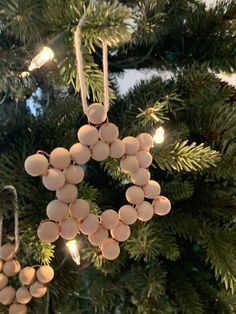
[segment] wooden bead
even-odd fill
[[[110,156],[113,158],[120,158],[124,156],[125,152],[125,146],[124,142],[121,141],[123,140],[117,139],[110,145]]]
[[[83,199],[77,199],[76,201],[70,204],[69,209],[71,216],[76,219],[80,221],[86,218],[89,214],[90,210],[90,206],[88,202],[89,201],[87,201]]]
[[[0,290],[1,290],[7,286],[8,282],[8,278],[4,273],[0,273]]]
[[[118,257],[120,253],[120,249],[119,245],[114,239],[110,238],[109,238],[105,240],[104,240],[101,246],[101,250],[104,257],[105,258],[109,260],[113,260],[117,258]]]
[[[129,155],[133,155],[137,153],[139,149],[139,143],[137,139],[131,136],[128,136],[126,137],[122,140],[125,144],[125,154]]]
[[[36,272],[34,268],[29,266],[22,268],[19,274],[19,279],[22,285],[29,285],[35,280]]]
[[[60,223],[60,236],[65,239],[67,240],[71,240],[75,238],[78,232],[78,225],[75,219],[71,217],[69,217],[65,219]]]
[[[116,227],[118,225],[119,221],[119,217],[116,211],[109,209],[107,210],[106,210],[102,213],[100,218],[102,225],[105,229],[112,229]]]
[[[145,197],[149,199],[153,199],[157,198],[160,194],[161,189],[159,183],[153,180],[150,180],[143,188],[144,193]]]
[[[46,210],[48,218],[54,221],[58,222],[64,219],[68,216],[68,205],[58,200],[52,200],[48,205]]]
[[[102,161],[107,159],[109,155],[110,152],[109,147],[106,143],[99,141],[96,144],[91,147],[91,154],[93,159],[97,161]]]
[[[88,114],[87,112],[88,119],[92,124],[99,125],[103,123],[107,118],[107,111],[105,107],[101,104],[99,103],[94,103],[88,107]]]
[[[47,287],[42,284],[41,282],[37,281],[34,282],[34,283],[30,285],[30,293],[33,297],[37,298],[41,298],[42,297],[46,294],[47,290]]]
[[[153,161],[152,155],[148,152],[144,151],[140,151],[136,153],[135,156],[137,158],[138,162],[140,168],[148,168],[152,163],[152,159]]]
[[[126,198],[129,203],[134,204],[136,205],[141,203],[144,199],[144,194],[143,190],[139,187],[135,186],[130,186],[126,191]]]
[[[67,183],[74,184],[78,184],[83,181],[84,177],[84,171],[80,166],[76,165],[71,165],[65,169],[64,170],[63,172]]]
[[[99,139],[99,133],[97,129],[93,126],[89,125],[83,125],[78,131],[77,135],[79,140],[82,144],[90,146],[91,145],[93,145],[97,143]]]
[[[79,227],[80,231],[84,234],[90,235],[94,233],[98,230],[99,226],[99,221],[97,216],[93,214],[89,214],[84,220],[79,223]]]
[[[42,265],[44,266],[40,266],[40,267],[37,271],[37,278],[39,282],[44,283],[42,284],[49,283],[54,277],[54,272],[53,268],[48,265]]]
[[[130,234],[130,227],[127,225],[121,222],[115,227],[115,228],[111,230],[111,234],[114,239],[121,242],[125,241],[129,238]]]
[[[15,303],[13,303],[9,308],[9,314],[26,314],[27,312],[27,306],[23,304]]]
[[[130,225],[136,222],[137,218],[137,212],[134,207],[133,207],[130,205],[123,205],[119,210],[118,215],[119,213],[119,217],[122,222],[127,225]]]
[[[151,219],[154,213],[153,207],[152,206],[149,202],[145,201],[144,200],[141,204],[137,205],[136,209],[137,211],[137,218],[141,221],[147,221]]]
[[[0,271],[1,273],[3,266],[4,262],[1,258],[0,260]]]
[[[35,154],[26,158],[24,165],[26,172],[33,177],[42,175],[46,173],[48,168],[48,161],[46,157],[44,155],[40,154]]]
[[[108,231],[101,226],[99,226],[98,230],[94,233],[90,235],[89,235],[88,239],[92,245],[97,246],[101,246],[104,240],[108,238]]]
[[[140,186],[142,186],[148,183],[150,179],[150,173],[147,169],[141,168],[139,169],[135,173],[131,175],[131,180],[133,184]]]
[[[8,286],[4,288],[0,291],[0,303],[4,305],[10,305],[12,303],[15,296],[16,291],[15,290],[12,286]]]
[[[65,182],[65,178],[61,170],[51,168],[51,169],[48,170],[47,174],[43,175],[42,180],[43,184],[47,189],[51,191],[55,191],[59,189],[63,186]]]
[[[154,210],[157,215],[162,216],[166,215],[170,212],[171,208],[171,204],[169,200],[169,199],[164,196],[160,196],[153,200],[153,206]]]
[[[148,133],[142,133],[140,134],[135,138],[139,141],[140,147],[139,149],[143,151],[149,151],[153,146],[153,140],[152,136]]]
[[[58,239],[59,235],[59,229],[57,224],[51,221],[44,221],[46,222],[42,222],[39,226],[37,232],[39,239],[44,242],[49,243],[55,242]]]
[[[78,191],[76,186],[72,184],[65,184],[62,188],[57,190],[56,193],[56,197],[61,201],[65,203],[70,203],[75,201],[78,195]]]
[[[23,286],[19,288],[18,288],[16,292],[16,301],[21,304],[26,304],[30,302],[32,298],[32,297],[27,287]]]
[[[6,276],[11,277],[12,277],[19,273],[21,268],[20,263],[16,260],[9,260],[11,261],[6,261],[3,267],[3,272],[4,272]]]
[[[119,131],[117,126],[115,124],[111,123],[108,123],[104,124],[100,127],[99,132],[100,138],[103,142],[108,143],[112,143],[117,139],[119,135]]]
[[[120,167],[123,172],[129,174],[135,173],[139,168],[138,164],[138,160],[133,156],[127,156],[123,158],[122,158],[120,162]]]
[[[58,147],[53,150],[50,155],[50,163],[54,168],[63,169],[67,168],[70,164],[71,162],[71,158],[70,154],[68,150],[62,147]]]
[[[71,156],[72,160],[74,160],[78,165],[87,163],[90,159],[91,158],[91,154],[90,150],[86,145],[79,143],[75,143],[75,144],[71,146],[70,151]]]
[[[13,244],[7,243],[3,245],[2,245],[0,249],[0,257],[2,260],[7,261],[13,258],[15,254],[15,246]]]

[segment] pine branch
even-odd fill
[[[185,180],[187,181],[183,181],[177,180],[176,181],[172,181],[165,184],[164,182],[161,184],[162,188],[162,194],[168,196],[173,202],[188,199],[192,197],[194,192],[194,186],[192,182]]]
[[[209,147],[204,147],[204,144],[197,145],[195,142],[189,145],[187,140],[183,141],[178,141],[157,151],[157,147],[154,151],[153,156],[155,161],[162,170],[166,169],[170,171],[174,170],[179,172],[183,170],[188,172],[202,170],[214,166],[214,168],[220,159],[220,155],[217,151],[213,150]]]

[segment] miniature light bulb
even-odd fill
[[[52,49],[48,47],[43,47],[43,48],[32,60],[30,65],[29,66],[29,71],[32,71],[43,66],[46,63],[54,58],[54,53]]]
[[[157,144],[159,144],[163,142],[164,140],[164,128],[162,127],[158,127],[160,128],[157,128],[155,133],[153,137],[154,142]]]
[[[72,258],[78,266],[79,264],[80,266],[80,255],[78,247],[78,244],[76,240],[71,240],[66,243],[66,245],[68,248],[70,252]]]

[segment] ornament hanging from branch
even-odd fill
[[[12,192],[14,196],[14,200],[15,240],[15,244],[8,243],[2,244],[2,234],[3,216],[0,217],[0,303],[9,306],[9,314],[23,314],[27,313],[27,304],[34,298],[41,298],[46,294],[47,290],[46,284],[52,280],[54,276],[53,268],[47,265],[37,266],[27,266],[21,269],[21,266],[16,255],[19,248],[19,244],[18,213],[18,202],[16,189],[12,186],[5,186],[4,189]],[[16,287],[9,285],[9,278],[17,277],[18,275],[19,281]]]
[[[153,146],[153,137],[147,133],[142,133],[136,137],[128,136],[119,140],[119,131],[116,125],[108,121],[107,115],[109,108],[107,45],[102,40],[104,84],[104,105],[97,103],[87,106],[86,89],[83,68],[83,61],[81,49],[81,27],[85,18],[84,14],[77,27],[75,34],[75,42],[77,65],[80,83],[80,87],[83,110],[88,119],[88,124],[81,126],[77,133],[78,141],[68,150],[61,147],[56,148],[46,157],[41,151],[28,157],[25,162],[25,171],[32,176],[42,176],[43,185],[50,191],[56,191],[56,199],[50,202],[47,207],[47,215],[49,219],[42,222],[38,228],[38,236],[43,242],[52,243],[60,236],[66,240],[74,240],[79,232],[86,234],[91,244],[100,248],[103,257],[109,260],[114,260],[119,256],[120,252],[119,242],[126,241],[130,235],[130,226],[138,220],[143,221],[149,221],[155,213],[160,216],[168,214],[171,208],[170,201],[165,197],[160,195],[161,189],[159,183],[151,179],[150,172],[146,169],[152,164],[152,156],[150,151]],[[105,210],[100,217],[90,213],[90,206],[87,200],[78,199],[78,191],[76,185],[82,182],[84,178],[84,171],[81,165],[85,164],[91,159],[100,162],[110,157],[120,159],[120,168],[122,172],[130,175],[133,185],[127,189],[125,194],[127,202],[117,212],[111,209]]]

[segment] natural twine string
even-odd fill
[[[80,88],[81,98],[83,110],[86,115],[88,115],[88,109],[89,107],[87,101],[87,92],[85,79],[84,74],[83,58],[81,46],[81,28],[84,23],[86,15],[87,14],[83,14],[77,26],[74,36],[75,49],[76,53],[77,69],[80,85]],[[109,108],[109,91],[108,70],[108,60],[107,43],[106,45],[104,41],[102,41],[102,48],[103,56],[102,60],[103,64],[103,72],[104,94],[104,106],[107,112]]]
[[[19,226],[18,207],[18,199],[17,192],[14,186],[10,185],[8,185],[4,187],[4,190],[8,190],[12,192],[14,197],[14,203],[13,201],[14,211],[14,220],[15,226],[14,230],[15,244],[15,253],[18,251],[20,242],[19,239]],[[3,216],[0,216],[0,248],[2,245],[2,238],[3,220]]]

